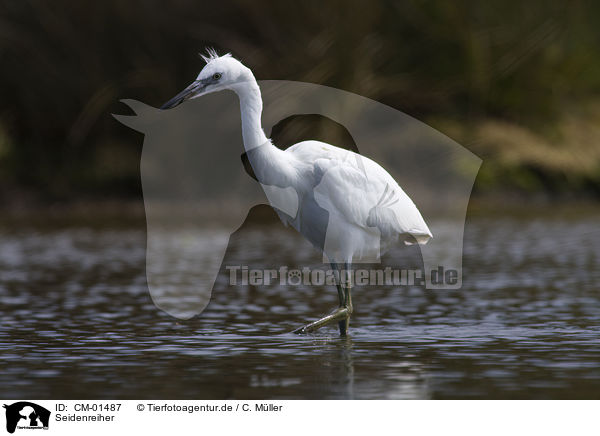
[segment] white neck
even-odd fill
[[[242,125],[242,131],[244,146],[247,151],[265,144],[268,140],[261,126],[261,119],[263,104],[260,89],[253,76],[250,80],[237,84],[234,90],[237,94],[240,100],[240,105]]]
[[[250,80],[238,83],[232,88],[237,94],[240,100],[240,106],[242,125],[242,131],[244,146],[255,174],[261,184],[286,188],[294,185],[298,176],[297,167],[292,156],[274,146],[266,136],[261,125],[261,117],[263,105],[259,86],[250,72]]]

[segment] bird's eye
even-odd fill
[[[219,80],[221,77],[222,76],[221,73],[217,73],[213,74],[212,78],[215,80]]]

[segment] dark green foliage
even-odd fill
[[[69,198],[84,194],[130,195],[138,190],[138,158],[142,140],[111,118],[110,112],[124,112],[118,98],[133,98],[158,106],[191,80],[203,64],[197,53],[210,45],[221,51],[230,51],[252,68],[258,79],[282,79],[314,82],[348,90],[383,102],[424,120],[429,117],[448,118],[467,125],[489,116],[543,130],[571,107],[596,99],[600,90],[600,60],[597,53],[600,42],[600,3],[579,1],[438,1],[325,2],[187,1],[161,2],[153,0],[80,2],[69,0],[4,0],[0,5],[0,179],[4,186],[26,186],[51,197]],[[537,172],[528,170],[526,177],[507,184],[540,188],[546,185],[530,180]]]

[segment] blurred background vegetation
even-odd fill
[[[139,162],[142,144],[141,136],[113,119],[110,114],[128,112],[117,100],[130,97],[158,107],[193,79],[204,64],[197,54],[207,46],[233,53],[254,71],[256,78],[305,81],[336,87],[377,100],[432,125],[485,159],[474,189],[477,198],[599,199],[600,189],[600,3],[573,0],[539,1],[402,1],[356,2],[314,1],[295,2],[156,0],[105,0],[97,2],[66,0],[1,0],[0,9],[0,194],[4,211],[41,205],[140,199]]]

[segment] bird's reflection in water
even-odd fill
[[[349,399],[354,399],[354,373],[353,350],[353,345],[351,337],[339,337],[339,348],[341,368],[340,374],[340,378],[343,386],[345,386],[345,397]]]
[[[354,391],[355,376],[353,348],[353,340],[351,336],[341,337],[336,337],[332,330],[332,336],[314,336],[309,339],[312,348],[316,353],[316,358],[315,367],[321,367],[318,381],[321,385],[322,392],[329,392],[332,398],[338,398],[351,399],[355,398]]]
[[[392,399],[426,399],[431,397],[429,386],[429,377],[424,364],[419,357],[412,354],[403,355],[400,347],[395,344],[390,344],[397,351],[397,360],[390,361],[383,364],[379,364],[373,360],[365,349],[369,344],[359,339],[354,339],[351,335],[347,337],[339,337],[327,336],[311,338],[311,345],[318,354],[314,367],[321,367],[319,378],[316,382],[320,385],[318,389],[328,398],[350,399],[361,398],[369,398]],[[377,378],[372,376],[378,374]]]

